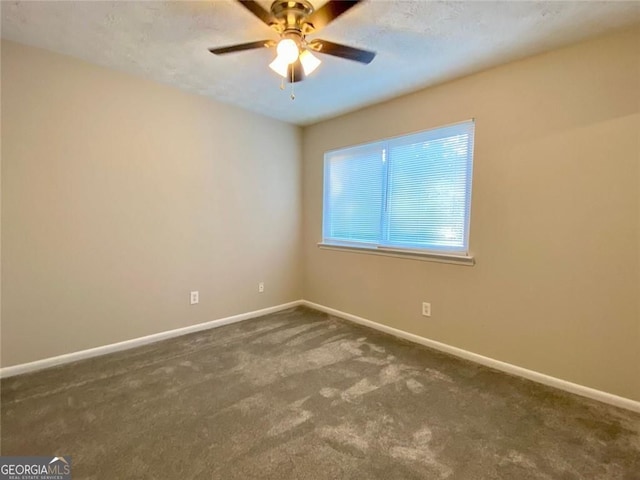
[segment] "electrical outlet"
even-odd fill
[[[191,305],[198,304],[199,302],[199,292],[197,291],[191,291],[190,294],[190,303]]]
[[[427,317],[431,317],[431,304],[426,302],[423,302],[422,305],[422,315]]]
[[[258,291],[259,293],[263,293],[264,291],[265,285],[264,287],[264,282],[260,282],[258,285]]]

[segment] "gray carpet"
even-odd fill
[[[594,402],[467,362],[304,308],[300,308],[131,350],[2,381],[2,455],[72,455],[74,479],[247,479],[300,480],[306,479],[403,480],[419,479],[520,480],[537,479],[640,480],[640,415]]]

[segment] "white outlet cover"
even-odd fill
[[[199,302],[199,292],[197,291],[193,291],[191,292],[190,293],[190,304],[198,304]]]

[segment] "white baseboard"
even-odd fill
[[[0,378],[4,378],[81,360],[129,349],[204,330],[211,329],[303,305],[395,336],[419,344],[501,371],[585,397],[615,406],[640,413],[640,402],[577,384],[471,352],[385,325],[351,314],[305,300],[298,300],[292,302],[176,329],[120,342],[22,364],[0,368]]]
[[[304,300],[300,304],[386,333],[406,340],[432,348],[482,365],[562,390],[615,406],[640,413],[640,402],[567,381],[471,352],[391,327],[360,317],[318,304]]]
[[[284,310],[301,305],[302,301],[298,300],[292,302],[219,319],[190,326],[180,328],[120,342],[93,348],[70,353],[22,364],[0,368],[0,378],[3,378],[36,371],[68,363],[129,349],[203,330],[211,329]]]

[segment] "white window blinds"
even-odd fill
[[[381,235],[381,224],[380,220],[382,212],[384,167],[381,149],[376,146],[365,145],[346,149],[334,153],[330,161],[325,163],[325,224],[326,228],[325,237],[337,240],[355,242],[378,243]]]
[[[462,123],[374,143],[332,151],[325,154],[323,232],[323,243],[340,243],[401,249],[413,249],[462,254],[467,254],[471,191],[474,121]]]

